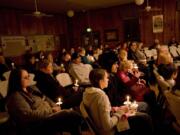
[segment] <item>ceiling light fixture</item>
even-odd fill
[[[144,0],[135,0],[135,4],[138,5],[142,5],[144,2]]]
[[[92,30],[89,26],[86,30],[88,32],[92,32]]]
[[[74,15],[74,11],[72,10],[68,10],[67,13],[68,18],[69,17],[73,17]]]

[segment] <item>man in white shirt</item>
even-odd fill
[[[92,66],[89,64],[85,64],[81,63],[81,58],[79,54],[78,53],[74,53],[73,55],[72,53],[72,62],[69,67],[69,73],[73,78],[74,79],[78,79],[79,83],[82,84],[80,83],[84,84],[85,82],[85,84],[90,82],[89,79],[89,74],[92,69]]]

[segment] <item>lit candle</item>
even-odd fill
[[[12,61],[11,65],[14,70],[15,66],[15,65]]]
[[[62,104],[62,102],[61,98],[58,98],[58,102],[55,104],[60,105]]]
[[[131,105],[130,97],[128,95],[126,98],[126,101],[123,103],[128,106]]]
[[[135,63],[134,62],[133,67],[134,69],[138,69],[138,65]]]
[[[39,62],[39,59],[37,58],[34,60],[37,62]]]
[[[64,66],[64,64],[61,64],[62,69]]]
[[[78,78],[77,80],[76,78],[75,83],[74,85],[78,87],[79,86],[78,83]]]
[[[138,106],[137,102],[135,100],[133,103],[133,106],[137,108]]]
[[[128,95],[127,98],[127,102],[129,102],[130,97]]]

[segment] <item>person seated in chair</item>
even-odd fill
[[[66,89],[59,84],[59,83],[53,75],[52,76],[53,70],[52,63],[46,59],[40,61],[39,66],[39,72],[38,70],[35,76],[35,81],[37,81],[37,82],[36,86],[38,87],[40,91],[48,97],[55,102],[57,101],[59,97],[61,97],[63,101],[63,104],[60,106],[63,108],[70,108],[79,105],[82,99],[82,93],[79,93],[75,94],[71,91],[74,89]]]
[[[66,98],[67,96],[66,90],[63,88],[52,74],[53,72],[53,68],[52,64],[49,60],[45,59],[41,60],[43,61],[40,61],[39,65],[39,69],[36,73],[35,77],[35,81],[37,81],[37,84],[36,84],[40,91],[52,100],[56,102],[60,95],[62,98]]]
[[[98,130],[99,134],[100,135],[114,135],[116,131],[116,127],[120,121],[128,120],[124,117],[124,113],[127,111],[125,107],[117,111],[112,111],[112,108],[108,97],[105,93],[103,89],[108,87],[108,73],[103,69],[95,69],[90,72],[89,78],[92,85],[92,87],[86,88],[85,92],[83,94],[83,100],[82,102],[84,105]],[[149,115],[148,115],[144,113],[137,113],[136,115],[128,118],[129,123],[130,127],[130,132],[131,132],[135,135],[142,135],[147,134],[151,135],[152,133],[152,128],[151,121]]]
[[[10,75],[8,88],[7,103],[6,101],[8,111],[11,117],[15,122],[19,130],[21,131],[22,135],[24,135],[28,133],[31,134],[37,134],[38,131],[44,134],[48,133],[47,134],[56,132],[61,131],[59,132],[66,131],[71,132],[72,135],[78,135],[80,134],[79,130],[78,130],[81,123],[81,117],[77,112],[70,110],[61,110],[60,106],[58,105],[40,92],[37,88],[38,87],[30,87],[30,82],[28,72],[24,69],[14,69],[11,73]]]
[[[89,64],[83,64],[81,61],[81,57],[78,53],[74,52],[76,53],[72,54],[72,62],[69,67],[69,73],[72,77],[74,79],[78,79],[79,83],[82,84],[89,84],[89,74],[92,69],[92,66]]]

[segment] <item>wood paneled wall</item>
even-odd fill
[[[87,13],[80,13],[73,17],[73,29],[74,35],[73,33],[74,44],[77,45],[81,45],[81,34],[85,29],[89,23],[90,25],[94,31],[99,31],[101,35],[101,42],[104,43],[104,30],[107,29],[118,29],[119,33],[119,40],[124,41],[123,20],[130,18],[139,18],[140,33],[140,37],[143,42],[144,42],[146,46],[150,46],[153,42],[155,38],[158,38],[162,44],[167,44],[169,40],[172,36],[175,36],[180,42],[180,38],[178,34],[180,21],[179,20],[178,12],[176,12],[176,0],[151,0],[149,4],[153,7],[160,8],[163,10],[159,11],[154,11],[148,12],[142,11],[146,5],[145,2],[142,6],[138,6],[134,4],[123,5],[121,6],[110,8],[91,11]],[[153,33],[152,24],[152,16],[155,15],[160,15],[158,14],[162,14],[164,18],[164,29],[162,33]],[[88,21],[88,16],[89,18],[89,22]]]
[[[54,52],[52,52],[56,54],[57,49],[62,48],[67,45],[65,41],[66,39],[67,41],[67,29],[66,16],[64,15],[55,15],[52,17],[45,17],[39,18],[27,15],[22,11],[17,10],[13,9],[0,9],[0,36],[17,36],[21,35],[25,36],[34,35],[50,35],[59,36],[60,42],[60,43],[55,42],[55,48],[56,48]],[[11,59],[17,64],[22,64],[24,61],[22,56],[19,56],[10,58]]]
[[[73,24],[74,40],[75,44],[79,44],[80,46],[80,40],[82,32],[86,29],[89,24],[93,31],[97,31],[100,32],[101,41],[103,44],[104,40],[104,30],[111,29],[117,29],[119,32],[119,40],[122,41],[123,41],[124,37],[123,33],[123,19],[132,18],[138,17],[138,10],[136,5],[132,4],[128,5],[123,5],[123,6],[97,10],[85,12],[80,13],[73,17]]]
[[[172,36],[176,36],[177,40],[180,40],[180,31],[179,33],[180,25],[180,17],[179,12],[176,11],[176,0],[151,0],[149,4],[153,7],[157,7],[162,9],[162,11],[154,12],[146,13],[148,12],[141,12],[145,5],[139,6],[135,5],[134,3],[115,7],[84,12],[75,13],[74,17],[67,19],[66,15],[54,15],[54,17],[36,18],[37,17],[27,16],[23,15],[24,11],[15,10],[11,9],[0,9],[0,35],[27,35],[46,34],[61,35],[61,39],[63,36],[63,43],[60,48],[69,48],[72,46],[77,46],[81,45],[81,41],[82,33],[89,24],[94,31],[100,32],[101,43],[104,43],[104,30],[111,29],[117,29],[119,33],[119,42],[124,40],[124,20],[130,18],[139,18],[140,34],[140,38],[147,46],[152,44],[155,38],[159,38],[162,43],[167,43]],[[163,14],[164,18],[164,29],[163,33],[154,34],[152,30],[152,15]]]
[[[25,35],[23,36],[32,35],[50,34],[58,36],[63,34],[66,35],[67,33],[67,29],[66,16],[64,15],[55,15],[52,17],[43,17],[39,18],[28,15],[24,15],[26,14],[22,12],[24,11],[20,11],[12,9],[0,9],[0,35]]]

